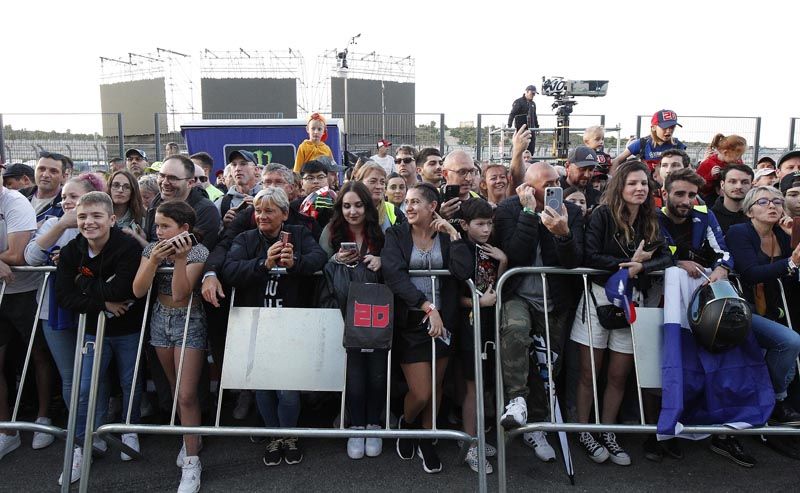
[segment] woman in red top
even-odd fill
[[[743,155],[747,148],[747,142],[743,137],[736,135],[730,135],[726,137],[722,134],[717,134],[713,139],[710,145],[712,152],[698,167],[697,173],[706,180],[706,184],[700,192],[705,202],[710,204],[714,204],[718,195],[717,191],[722,170],[731,164],[741,164]]]

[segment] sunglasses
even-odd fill
[[[197,179],[199,182],[204,183],[208,181],[208,177],[206,176],[201,176],[197,177]]]
[[[395,161],[396,164],[404,163],[405,164],[409,164],[415,161],[414,158],[408,157],[404,158],[396,158]]]
[[[39,157],[41,158],[52,159],[60,161],[63,161],[68,159],[67,157],[61,154],[57,153],[52,153],[48,151],[40,151],[39,153]]]

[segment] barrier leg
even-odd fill
[[[150,304],[150,299],[152,288],[152,286],[148,291],[146,298],[144,311],[137,353],[137,358],[135,364],[132,385],[130,395],[131,396],[128,403],[125,423],[129,425],[130,423],[130,418],[132,411],[133,401],[133,397],[136,387],[143,348],[146,325]],[[145,391],[143,390],[143,395]]]
[[[71,471],[73,463],[73,451],[75,442],[75,438],[79,400],[81,375],[82,371],[83,342],[85,334],[87,314],[80,314],[78,322],[75,356],[73,368],[73,375],[68,416],[66,440],[62,473],[62,482],[61,493],[68,493],[70,488]]]
[[[780,291],[786,317],[787,323],[790,329],[793,329],[793,325],[792,323],[787,300],[783,283],[781,279],[777,279],[779,286]],[[796,360],[796,368],[798,372],[798,376],[800,376],[800,356]]]
[[[38,294],[37,306],[30,338],[29,339],[26,355],[22,371],[20,383],[17,390],[17,394],[11,420],[12,422],[16,422],[23,389],[26,379],[38,326],[43,298],[46,291],[47,282],[50,275],[50,271],[44,273],[42,286]]]
[[[220,369],[220,381],[218,387],[218,396],[217,409],[215,421],[215,427],[220,427],[221,411],[223,396],[224,389],[223,386],[223,380],[222,376],[224,373],[224,367]],[[231,297],[229,303],[231,312],[234,308],[234,304],[236,289],[234,286],[231,293]],[[228,321],[230,321],[230,310],[229,313],[229,317]],[[230,327],[230,324],[227,325]],[[224,355],[224,349],[223,352]]]
[[[498,489],[500,493],[505,493],[507,488],[506,467],[506,458],[505,435],[501,422],[505,400],[505,395],[503,385],[501,340],[502,306],[502,289],[506,278],[502,276],[498,283],[496,290],[495,323],[495,375],[496,387],[495,391],[496,397],[495,401],[496,412],[495,421],[498,456]]]
[[[600,412],[597,388],[597,381],[593,342],[593,332],[590,313],[590,294],[589,289],[591,289],[588,283],[588,275],[583,273],[584,298],[586,321],[590,341],[589,348],[592,377],[592,385],[595,414],[595,423],[600,425]]]
[[[489,489],[487,485],[486,462],[486,440],[484,424],[485,417],[484,406],[483,381],[481,349],[482,345],[482,336],[480,322],[480,313],[479,298],[474,284],[472,280],[468,280],[472,299],[473,334],[475,343],[473,350],[475,370],[476,406],[478,461],[478,469],[479,492],[484,493]],[[463,461],[463,456],[459,458]]]
[[[552,359],[551,342],[549,320],[548,292],[546,274],[541,272],[543,291],[545,328],[546,344],[546,357],[548,372],[548,396],[550,407],[550,419],[551,423],[555,422],[555,391],[553,379]]]
[[[385,428],[387,431],[390,430],[390,421],[391,387],[391,378],[392,374],[391,370],[392,362],[392,351],[390,348],[387,353],[387,367],[386,390],[385,415]]]
[[[99,383],[106,319],[105,315],[101,312],[98,316],[97,326],[94,347],[94,352],[90,385],[84,443],[79,493],[88,493],[88,488],[89,476],[91,468],[93,435],[96,410],[96,402],[99,391]],[[79,394],[79,389],[73,387],[73,395]],[[64,477],[62,482],[67,484],[68,478]]]
[[[636,336],[635,323],[631,325],[632,338],[634,357],[634,369],[636,381],[638,401],[639,401],[640,419],[641,424],[645,426],[646,422],[643,404],[643,395],[642,388],[640,382],[640,378],[638,365],[636,365],[636,358],[635,356],[637,344],[636,343]]]
[[[436,432],[437,428],[437,378],[436,380],[437,372],[436,343],[436,338],[431,338],[431,353],[432,357],[431,361],[432,391],[432,430]],[[431,275],[432,287],[432,301],[433,305],[437,306],[436,291],[436,277]]]
[[[345,359],[344,372],[345,374],[343,382],[343,386],[341,395],[340,414],[340,424],[339,428],[344,430],[345,412],[346,405],[347,377],[347,367],[349,356],[346,349],[345,352]]]

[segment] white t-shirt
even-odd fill
[[[384,157],[381,157],[377,154],[370,157],[370,160],[374,161],[381,165],[384,169],[388,175],[396,171],[394,158],[388,154]]]
[[[29,232],[33,233],[37,230],[36,214],[30,202],[21,194],[17,191],[2,187],[0,191],[0,254],[8,249],[8,235],[19,232]],[[37,290],[43,276],[38,273],[15,273],[15,280],[6,287],[6,293],[11,294],[33,291]]]

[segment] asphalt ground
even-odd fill
[[[202,492],[285,491],[477,491],[477,475],[464,464],[457,464],[458,448],[453,441],[440,441],[438,448],[445,468],[438,474],[426,474],[422,469],[420,460],[402,461],[394,452],[394,441],[384,440],[384,452],[380,457],[351,460],[346,456],[345,439],[302,439],[306,457],[299,465],[267,467],[261,461],[265,445],[251,443],[247,437],[205,437],[201,458],[203,465]],[[685,458],[679,461],[666,457],[662,463],[647,462],[642,451],[643,435],[621,435],[618,440],[632,456],[633,464],[627,468],[608,463],[597,465],[589,460],[573,436],[571,444],[575,473],[575,486],[570,486],[560,455],[555,463],[542,463],[518,437],[508,447],[508,491],[515,491],[721,491],[798,491],[800,483],[800,462],[782,456],[749,437],[740,438],[748,451],[757,458],[758,464],[752,469],[742,468],[708,450],[708,440],[697,442],[682,441]],[[95,459],[92,466],[90,491],[122,493],[176,491],[180,478],[180,471],[174,464],[180,445],[179,437],[149,435],[140,437],[144,459],[123,463],[112,447],[106,456]],[[63,458],[64,442],[59,440],[46,449],[35,451],[30,448],[31,434],[23,433],[23,446],[0,461],[0,492],[55,492]],[[257,425],[259,421],[254,410],[245,422],[232,420],[229,407],[224,414],[223,425]],[[497,472],[488,477],[490,491],[497,491]],[[552,433],[549,439],[554,446],[559,442]],[[494,443],[494,432],[489,432],[489,442]],[[496,459],[490,459],[496,469]]]

